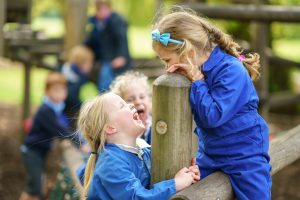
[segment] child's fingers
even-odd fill
[[[194,166],[196,165],[196,157],[193,157],[191,161],[191,165]]]
[[[174,72],[179,69],[180,69],[186,72],[188,67],[186,64],[174,64],[170,66],[167,70],[167,72]]]
[[[192,174],[193,179],[197,181],[201,180],[200,179],[200,175]]]
[[[186,167],[185,167],[181,169],[180,172],[185,173],[189,173],[191,171]]]
[[[177,69],[178,71],[178,67],[172,65],[172,66],[169,67],[165,70],[168,72],[172,73],[176,71]]]

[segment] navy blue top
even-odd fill
[[[118,14],[113,12],[106,20],[102,21],[96,19],[96,17],[90,17],[89,22],[93,27],[85,42],[88,47],[91,48],[95,55],[95,60],[102,62],[100,63],[106,62],[110,62],[117,57],[122,56],[126,58],[127,62],[124,66],[115,70],[116,71],[121,73],[122,72],[130,67],[130,63],[131,61],[129,53],[128,45],[127,32],[127,24],[125,20]]]
[[[68,94],[66,99],[65,102],[65,109],[64,111],[68,114],[73,115],[73,114],[78,112],[82,103],[80,99],[80,91],[82,86],[89,80],[87,75],[81,72],[78,66],[74,64],[66,64],[61,68],[61,73],[63,74],[67,81]]]
[[[267,127],[267,124],[257,112],[258,102],[258,97],[255,88],[246,68],[245,68],[240,60],[222,51],[219,47],[215,47],[208,59],[203,65],[202,68],[205,80],[198,80],[192,83],[190,95],[190,101],[195,121],[197,125],[195,132],[199,137],[199,145],[205,145],[199,147],[199,151],[210,152],[214,154],[225,154],[229,152],[228,148],[223,148],[221,144],[217,145],[219,149],[208,149],[213,144],[205,144],[205,138],[209,135],[212,137],[223,137],[229,135],[233,135],[237,133],[247,135],[248,135],[258,131],[252,127],[257,126],[262,127]],[[213,143],[219,143],[216,138]],[[269,129],[263,129],[267,131]]]
[[[53,139],[56,138],[63,138],[69,134],[70,132],[66,124],[65,117],[61,114],[56,114],[54,110],[49,106],[44,103],[39,108],[34,118],[32,128],[28,135],[26,136],[25,140],[25,144],[27,147],[37,149],[44,153],[48,152],[51,147]]]
[[[176,193],[175,183],[174,179],[163,181],[150,186],[150,179],[151,155],[150,148],[143,148],[144,153],[142,161],[137,155],[124,150],[123,150],[114,144],[106,144],[104,150],[100,154],[96,163],[95,169],[87,199],[92,200],[97,199],[106,200],[117,199],[152,200],[162,199],[160,200],[168,199]]]

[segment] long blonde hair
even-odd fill
[[[104,108],[105,106],[105,96],[108,94],[103,94],[92,99],[84,103],[80,111],[78,121],[78,129],[84,136],[89,144],[91,148],[91,154],[89,158],[85,169],[84,180],[84,185],[83,189],[84,199],[87,197],[95,167],[97,155],[104,147],[106,138],[106,134],[104,132],[104,127],[108,120],[108,115]]]
[[[185,56],[191,65],[190,59],[187,56],[190,51],[196,47],[199,52],[204,53],[212,51],[213,46],[217,45],[223,50],[227,53],[235,57],[239,58],[243,51],[239,44],[233,41],[230,35],[225,33],[210,23],[202,17],[196,15],[194,11],[182,8],[180,10],[166,15],[159,20],[155,23],[154,28],[159,30],[161,34],[164,33],[170,33],[172,39],[183,41],[183,45],[177,45],[173,43],[169,43],[166,47],[159,42],[153,41],[152,45],[155,50],[162,48],[168,51],[176,51],[180,57]],[[259,70],[260,66],[259,61],[259,55],[256,53],[247,53],[242,61],[250,76],[252,80],[257,80],[260,75]]]

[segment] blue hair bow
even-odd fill
[[[152,31],[152,39],[153,41],[157,41],[161,43],[165,46],[167,46],[169,42],[179,45],[183,44],[183,41],[175,40],[176,39],[171,39],[170,34],[171,33],[166,33],[160,34],[159,30],[157,29],[156,29]]]

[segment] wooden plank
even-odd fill
[[[263,5],[258,8],[254,5],[207,5],[199,3],[192,3],[188,4],[182,4],[195,10],[199,13],[210,18],[235,20],[242,21],[252,21],[269,22],[273,21],[284,22],[293,22],[300,23],[300,6],[285,6]]]
[[[193,149],[192,124],[192,115],[189,100],[190,81],[184,76],[177,74],[165,74],[156,79],[153,84],[152,121],[152,159],[151,182],[156,183],[163,180],[173,178],[177,171],[182,168],[190,165],[194,148]]]
[[[275,93],[274,93],[270,95],[270,108],[275,108],[288,106],[300,103],[300,94],[294,93],[290,91],[283,91]]]
[[[206,200],[211,199],[230,200],[234,200],[234,195],[228,178],[224,173],[218,172],[209,176],[201,181],[178,193],[171,198],[172,200],[176,199],[177,200],[183,199],[184,200]],[[295,161],[300,158],[300,150],[299,146],[300,142],[300,126],[297,126],[271,141],[269,153],[270,153],[272,169],[271,174],[273,175],[282,169]]]

